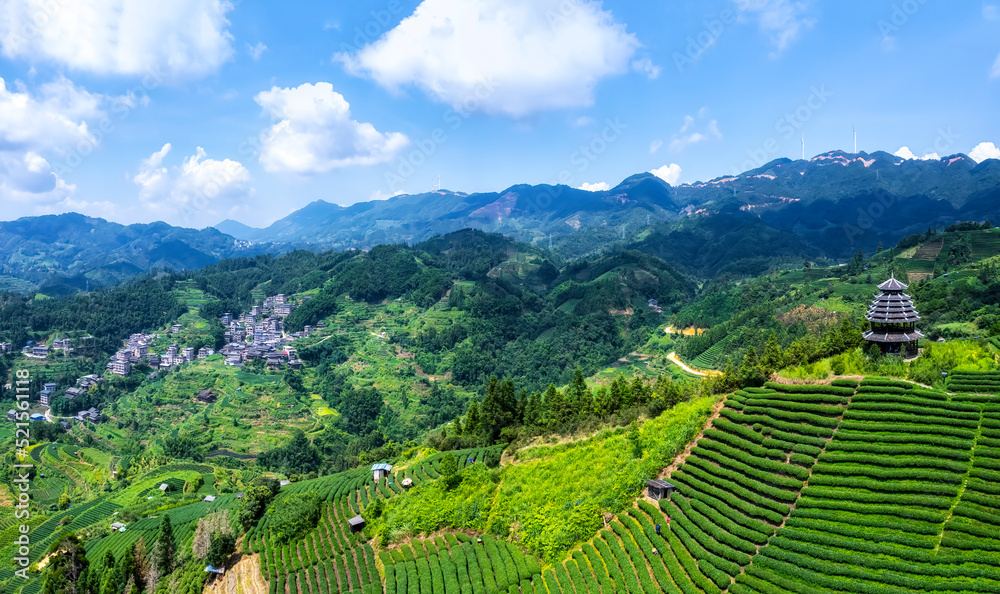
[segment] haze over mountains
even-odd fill
[[[76,214],[24,218],[0,225],[0,255],[4,288],[26,290],[47,284],[62,292],[111,283],[154,268],[195,269],[227,257],[285,251],[292,248],[327,249],[367,248],[386,243],[414,243],[463,228],[479,228],[552,249],[565,258],[580,257],[612,247],[632,247],[670,260],[692,275],[707,277],[783,258],[848,257],[859,249],[871,251],[879,241],[889,245],[906,235],[961,220],[1000,219],[1000,160],[988,159],[978,163],[962,153],[935,160],[904,159],[881,151],[869,154],[834,151],[805,160],[778,159],[744,173],[673,187],[650,173],[635,174],[609,190],[593,192],[563,186],[516,185],[502,191],[470,194],[444,190],[342,206],[319,199],[261,230],[230,220],[200,231],[158,223],[126,226]]]

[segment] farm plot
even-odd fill
[[[541,570],[535,558],[523,553],[510,543],[499,541],[486,534],[477,540],[465,534],[446,533],[431,540],[417,540],[393,550],[379,552],[385,571],[385,593],[390,594],[484,594],[500,592],[535,592],[542,582]],[[572,578],[563,571],[559,577],[565,580],[581,579],[579,572]],[[556,570],[557,574],[563,569],[560,565]]]
[[[722,593],[751,562],[759,547],[764,546],[789,514],[816,459],[831,438],[857,382],[837,386],[806,386],[771,384],[764,388],[743,390],[729,397],[719,416],[691,450],[684,464],[666,479],[678,488],[669,498],[659,500],[657,506],[644,499],[608,523],[593,540],[572,553],[570,559],[543,574],[543,589],[581,594],[606,592],[693,594]]]
[[[366,469],[358,469],[319,479],[294,483],[283,488],[279,497],[300,492],[315,492],[322,498],[321,513],[318,525],[303,538],[285,543],[275,540],[268,526],[269,514],[246,535],[251,551],[260,554],[262,575],[268,581],[270,594],[284,593],[286,586],[290,592],[346,592],[355,590],[374,593],[382,590],[379,574],[375,565],[374,551],[361,534],[352,534],[346,520],[355,515],[359,489],[367,489],[366,482],[371,480]]]
[[[950,401],[945,393],[916,388],[904,382],[866,379],[850,402],[835,436],[818,458],[805,489],[790,516],[729,590],[735,593],[806,592],[861,592],[898,593],[920,591],[1000,592],[1000,562],[988,552],[1000,549],[1000,544],[986,519],[996,523],[990,484],[982,478],[990,469],[993,441],[977,445],[1000,421],[982,415],[982,404]],[[978,540],[970,531],[993,536]]]
[[[947,378],[947,390],[955,392],[960,392],[994,394],[1000,393],[1000,372],[972,371],[956,371],[951,372]]]

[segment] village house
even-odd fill
[[[123,358],[117,358],[109,363],[109,366],[111,373],[124,377],[131,373],[132,363],[127,357]]]
[[[212,392],[208,390],[204,390],[195,397],[195,402],[206,403],[210,403],[215,402],[217,396]]]

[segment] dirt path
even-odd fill
[[[705,429],[709,428],[714,420],[720,416],[720,412],[724,406],[726,400],[722,399],[714,405],[712,409],[712,413],[705,423],[701,430],[687,445],[684,451],[676,457],[670,465],[661,471],[658,478],[662,479],[666,479],[685,462],[695,444],[704,436]]]
[[[225,574],[214,578],[205,587],[203,594],[266,594],[268,590],[268,583],[263,579],[259,567],[259,555],[241,554],[235,564],[228,568]]]
[[[666,357],[672,362],[676,364],[689,373],[700,376],[723,375],[719,372],[714,370],[697,370],[689,366],[683,362],[677,357],[675,352],[672,352]]]

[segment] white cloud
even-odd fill
[[[385,88],[396,90],[413,84],[437,100],[467,113],[476,111],[520,117],[542,110],[592,105],[594,87],[601,78],[627,72],[639,41],[596,2],[555,0],[424,0],[412,15],[377,40],[353,54],[338,53],[334,56],[353,74],[370,77]]]
[[[981,142],[967,155],[978,163],[988,159],[1000,159],[1000,149],[992,142]]]
[[[990,78],[1000,78],[1000,55],[999,53],[991,69]]]
[[[388,199],[397,196],[404,195],[407,193],[401,190],[398,190],[389,194],[384,193],[380,190],[376,190],[376,191],[372,193],[369,199],[371,201],[380,201]]]
[[[81,0],[54,2],[47,0],[6,0],[0,10],[0,49],[6,58],[47,61],[74,69],[102,74],[150,75],[157,77],[199,76],[213,72],[232,56],[231,36],[226,29],[229,23],[225,16],[234,6],[226,0],[172,0],[168,2],[149,2],[145,0]]]
[[[590,125],[595,123],[594,118],[587,116],[581,116],[576,119],[573,123],[573,127],[582,127]]]
[[[648,171],[652,174],[671,185],[675,185],[679,180],[681,173],[681,168],[678,164],[673,163]]]
[[[688,146],[712,139],[721,139],[722,135],[718,127],[717,121],[713,119],[708,121],[700,131],[694,129],[698,127],[698,122],[706,117],[707,111],[704,107],[697,112],[697,118],[686,114],[682,127],[672,137],[669,147],[672,152],[681,152]],[[651,152],[654,152],[651,146]]]
[[[655,139],[657,140],[652,141],[650,145],[649,150],[650,154],[654,154],[662,147],[663,141],[659,139]]]
[[[771,56],[779,54],[798,39],[804,31],[815,25],[816,19],[808,17],[804,15],[807,9],[808,1],[778,0],[734,0],[739,13],[743,16],[755,17],[762,32],[768,35],[775,49]]]
[[[923,157],[919,157],[915,154],[907,146],[903,146],[893,154],[904,159],[936,160],[941,159],[938,154],[933,152],[925,154]]]
[[[291,172],[305,174],[313,174],[353,165],[371,165],[389,161],[410,142],[402,132],[379,133],[371,123],[360,123],[352,119],[348,102],[325,81],[314,84],[305,83],[295,88],[273,88],[256,95],[255,100],[271,118],[279,121],[271,126],[263,144],[259,158],[265,169],[270,172]]]
[[[252,46],[249,43],[245,44],[247,52],[253,60],[257,61],[260,57],[268,48],[266,45],[259,41],[256,45]]]
[[[986,20],[997,20],[1000,16],[1000,9],[997,5],[993,4],[984,3],[982,9],[982,17]]]
[[[61,78],[40,87],[34,96],[19,82],[15,83],[16,90],[8,89],[4,80],[0,77],[0,151],[27,149],[61,151],[81,143],[97,143],[85,120],[104,115],[100,107],[103,98],[76,87],[71,81]]]
[[[139,188],[139,198],[144,208],[156,216],[177,221],[186,225],[210,224],[250,199],[255,193],[249,172],[241,163],[227,159],[221,161],[209,158],[202,147],[197,147],[195,154],[184,159],[181,165],[169,168],[162,163],[171,150],[171,144],[167,143],[161,149],[142,161],[133,181]]]
[[[657,79],[661,71],[660,67],[655,65],[650,58],[647,57],[632,61],[631,65],[633,70],[644,75],[651,80]]]
[[[587,183],[586,182],[579,186],[579,189],[591,192],[598,192],[610,190],[610,186],[607,182]]]
[[[104,96],[91,94],[63,77],[42,85],[32,92],[20,81],[15,81],[10,89],[0,77],[0,202],[10,201],[27,205],[39,212],[66,201],[76,190],[60,176],[62,171],[78,164],[80,159],[95,149],[100,140],[91,132],[92,126],[88,123],[106,116],[102,106],[110,99]],[[125,103],[128,97],[118,99]]]

